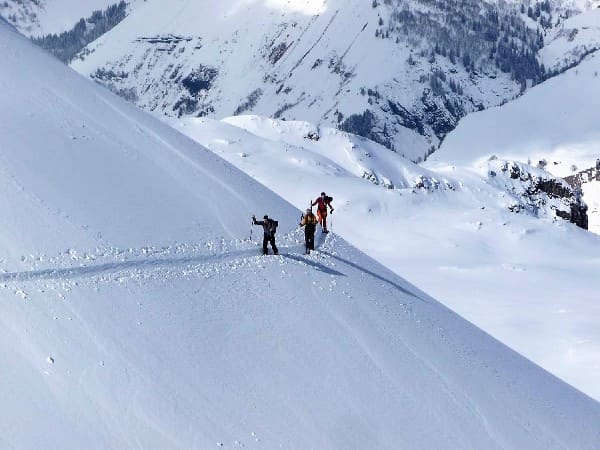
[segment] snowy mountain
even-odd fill
[[[121,12],[102,22],[90,14],[93,9],[106,11],[111,1],[77,2],[70,0],[6,0],[0,4],[0,13],[25,34],[39,36],[36,42],[67,63],[78,53],[80,59],[72,66],[142,108],[170,116],[200,116],[225,117],[233,114],[254,113],[277,118],[305,120],[320,125],[333,126],[370,138],[418,162],[430,155],[464,115],[513,100],[526,88],[579,63],[584,56],[600,48],[597,11],[599,0],[547,0],[534,2],[398,0],[351,3],[333,0],[247,2],[236,0],[215,3],[156,0],[151,2],[129,1],[126,9],[133,17],[79,53],[83,46],[105,33],[124,18]]]
[[[254,1],[229,0],[218,2],[197,2],[156,0],[136,5],[130,15],[114,29],[87,47],[72,64],[74,68],[146,110],[171,117],[192,116],[224,117],[247,113],[289,120],[302,120],[322,126],[331,126],[370,138],[415,161],[421,160],[433,151],[464,115],[509,101],[531,84],[543,80],[546,73],[538,54],[548,35],[558,43],[560,24],[581,7],[594,5],[569,2],[537,2],[529,12],[520,2],[401,0],[368,2],[364,0]],[[552,70],[561,70],[563,63],[548,55]]]
[[[334,126],[374,140],[418,162],[434,151],[465,114],[509,102],[530,85],[578,63],[583,56],[600,48],[596,18],[588,14],[600,4],[597,0],[564,0],[531,2],[399,0],[380,2],[330,0],[249,2],[234,0],[216,3],[157,0],[150,2],[131,1],[127,7],[130,17],[116,29],[83,50],[73,67],[143,108],[170,116],[225,116],[250,112],[277,118],[305,120],[319,125]],[[106,32],[124,16],[120,13],[101,23],[91,15],[91,8],[103,9],[109,2],[77,2],[78,8],[70,8],[69,0],[26,1],[6,0],[0,12],[27,34],[47,34],[39,30],[64,31],[57,23],[77,24],[68,33],[38,37],[38,43],[68,63],[82,46]]]
[[[0,197],[5,213],[0,217],[2,260],[0,307],[1,447],[22,449],[107,448],[179,449],[200,448],[522,448],[599,448],[600,405],[515,353],[334,235],[319,240],[319,252],[303,257],[296,228],[297,210],[214,154],[75,74],[0,22],[1,89],[0,107]],[[259,257],[257,246],[248,240],[250,214],[268,212],[280,220],[279,241],[283,256]]]

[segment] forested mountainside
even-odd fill
[[[161,0],[137,5],[122,23],[83,50],[73,62],[72,67],[145,109],[169,116],[202,116],[221,117],[248,112],[282,119],[297,119],[334,127],[370,138],[418,162],[434,151],[463,115],[510,101],[528,88],[578,61],[577,54],[596,50],[595,41],[585,47],[570,46],[575,55],[567,61],[550,51],[568,19],[585,12],[592,4],[550,1],[524,3],[470,0],[395,0],[366,2],[362,0],[315,0],[295,4],[275,0],[265,3],[230,0],[216,4]],[[584,32],[566,42],[576,44]]]

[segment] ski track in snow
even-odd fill
[[[336,237],[332,234],[326,235],[319,233],[315,240],[316,251],[309,255],[304,254],[304,244],[299,242],[298,232],[280,237],[279,255],[261,256],[261,243],[256,241],[235,242],[230,244],[210,242],[194,246],[183,244],[173,247],[165,247],[159,250],[149,247],[138,249],[119,250],[113,249],[111,254],[101,254],[100,258],[112,257],[119,260],[93,264],[84,264],[79,266],[65,267],[65,258],[75,259],[96,260],[97,258],[84,252],[80,258],[77,251],[69,250],[62,256],[47,259],[53,263],[61,266],[29,270],[0,273],[0,288],[13,290],[16,295],[24,299],[28,298],[27,291],[20,285],[46,281],[64,282],[63,288],[69,290],[69,282],[77,283],[87,279],[96,282],[122,282],[129,279],[170,279],[186,276],[210,277],[211,272],[219,272],[224,268],[233,269],[255,263],[270,263],[275,261],[281,264],[296,264],[303,265],[310,269],[320,271],[334,277],[345,277],[346,273],[335,268],[339,264],[357,269],[374,277],[396,289],[404,294],[425,302],[423,298],[398,284],[355,263],[337,255],[334,249]],[[36,261],[44,261],[46,257],[31,257]],[[134,255],[133,260],[122,256],[128,253]],[[209,252],[201,252],[201,248],[214,249]],[[139,258],[137,254],[145,254],[146,258]],[[189,254],[179,257],[180,252]],[[223,247],[219,250],[215,250],[219,245]],[[230,250],[231,245],[237,248]]]

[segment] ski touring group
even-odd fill
[[[300,221],[299,226],[304,228],[306,254],[310,254],[311,251],[315,250],[315,235],[318,223],[320,225],[323,233],[328,233],[327,221],[328,211],[332,214],[334,209],[331,203],[333,198],[322,192],[320,196],[314,201],[310,201],[310,208],[307,208]],[[270,244],[274,254],[278,256],[279,252],[275,241],[276,231],[279,224],[277,220],[272,219],[268,215],[264,215],[263,220],[258,220],[253,214],[252,219],[252,225],[262,226],[263,230],[263,242],[262,249],[263,255],[268,255],[268,245]],[[317,217],[313,214],[312,209],[313,205],[317,207]]]

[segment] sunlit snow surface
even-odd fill
[[[448,306],[510,346],[594,397],[600,398],[600,317],[596,278],[600,268],[600,238],[553,217],[553,212],[542,218],[508,212],[508,208],[516,199],[507,191],[513,187],[498,184],[487,176],[488,171],[497,169],[499,161],[485,162],[471,168],[439,163],[431,164],[433,170],[416,166],[377,144],[331,129],[318,129],[303,122],[285,122],[252,116],[231,118],[221,122],[204,119],[188,119],[175,123],[176,128],[192,137],[280,194],[299,208],[306,208],[323,189],[334,197],[335,212],[330,218],[334,230],[357,247],[441,300]],[[310,134],[319,136],[319,141],[309,138]]]

